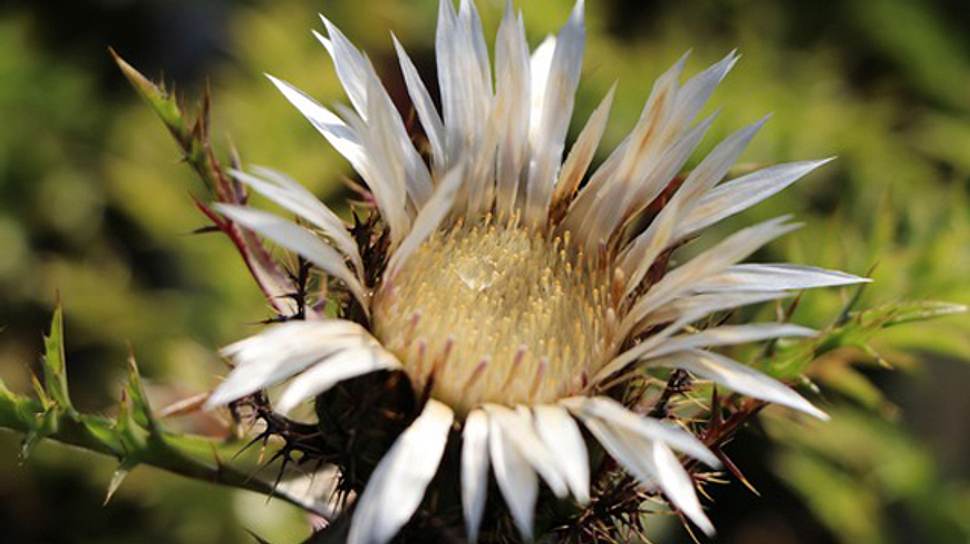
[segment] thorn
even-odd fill
[[[44,388],[36,374],[31,373],[31,382],[34,390],[38,397],[38,399],[45,408],[46,410],[50,405],[50,401]]]
[[[259,458],[259,463],[262,463],[262,460],[266,442],[268,438],[268,433],[264,431],[258,435],[249,442],[233,455],[231,459],[234,460],[252,446],[261,441],[263,441],[264,448],[261,448]]]
[[[836,326],[841,326],[848,322],[851,317],[853,308],[858,304],[867,285],[867,283],[860,283],[852,296],[843,308],[834,324]],[[870,278],[879,264],[877,260],[866,273],[863,277]]]
[[[680,520],[682,525],[687,532],[689,537],[694,544],[702,544],[698,538],[689,522],[682,512],[675,510],[676,514]]]
[[[106,496],[101,506],[106,506],[119,488],[130,472],[137,464],[127,461],[123,461],[115,471],[112,476],[107,491]]]
[[[144,425],[154,434],[158,429],[153,412],[143,385],[132,346],[129,342],[129,355],[127,360],[128,368],[128,382],[126,385],[127,392],[132,404],[132,414],[140,425]]]
[[[26,433],[21,443],[21,447],[19,455],[19,460],[21,464],[28,459],[33,450],[42,438],[42,434],[37,429],[32,429]]]
[[[705,442],[707,442],[718,434],[723,423],[722,407],[718,393],[717,386],[715,385],[712,391],[711,405],[710,409],[711,415],[705,434]]]
[[[749,490],[758,497],[762,497],[760,493],[750,482],[728,456],[721,451],[720,448],[715,448],[714,453],[723,464],[725,468]]]
[[[282,459],[282,462],[276,477],[272,486],[271,492],[267,497],[267,504],[274,498],[276,497],[277,490],[288,465],[292,461],[288,450],[284,448],[277,452],[266,464],[270,465],[278,459]]]
[[[202,393],[176,401],[162,408],[158,413],[159,418],[165,418],[185,415],[199,411],[204,403],[210,395],[210,392]]]
[[[111,56],[122,72],[129,81],[138,91],[143,93],[154,92],[160,92],[159,87],[144,77],[141,73],[128,63],[117,53],[115,49],[109,46],[108,51]]]
[[[217,472],[221,474],[226,465],[223,461],[221,456],[215,444],[211,442],[209,444],[213,455],[213,459],[216,465]]]
[[[215,225],[208,225],[206,226],[200,227],[189,232],[189,234],[194,235],[206,234],[210,233],[221,232],[222,230],[219,226]]]

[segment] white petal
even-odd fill
[[[412,61],[396,37],[392,35],[394,44],[410,98],[415,107],[420,121],[429,140],[432,150],[432,155],[434,162],[438,168],[443,168],[446,160],[445,151],[445,140],[444,125],[427,89]]]
[[[367,156],[359,137],[347,124],[331,111],[318,103],[301,91],[284,81],[267,74],[266,76],[281,92],[287,100],[303,114],[307,119],[328,141],[334,148],[349,161],[356,171],[363,176],[369,171]]]
[[[415,208],[420,209],[430,196],[433,186],[427,167],[410,140],[400,115],[377,76],[372,67],[367,87],[368,95],[367,125],[369,136],[367,140],[369,153],[381,155],[372,158],[377,162],[381,159],[384,166],[384,175],[393,179],[397,187],[404,187]]]
[[[533,468],[546,482],[555,495],[561,498],[566,496],[568,492],[568,487],[551,452],[547,448],[538,436],[532,422],[531,414],[527,411],[513,410],[503,406],[485,403],[484,408],[488,414],[490,421],[495,421],[502,430],[504,436],[516,446],[521,454]]]
[[[446,152],[449,157],[458,155],[457,141],[461,139],[461,135],[465,113],[461,96],[466,89],[461,88],[464,81],[460,72],[462,65],[458,49],[462,47],[456,14],[451,0],[439,0],[439,7],[435,43],[435,54],[437,66],[438,83],[441,100],[443,123],[446,133]]]
[[[672,222],[682,223],[684,215],[694,207],[698,198],[721,180],[738,157],[767,119],[766,118],[731,135],[718,145],[690,174],[668,203],[649,227],[630,244],[630,248],[621,256],[620,265],[627,274],[628,281],[624,295],[628,294],[640,284],[656,257],[670,245],[678,240],[675,233],[679,225]],[[659,173],[658,180],[670,180],[670,170]],[[656,196],[652,194],[647,195],[651,201]],[[681,167],[682,163],[678,161],[677,168]]]
[[[540,225],[545,223],[555,182],[562,159],[566,135],[571,118],[581,69],[585,41],[584,12],[584,0],[577,0],[570,18],[558,35],[548,74],[544,79],[545,95],[542,101],[542,112],[536,127],[530,127],[532,154],[527,180],[524,219],[527,225]]]
[[[590,501],[590,474],[588,454],[584,439],[576,423],[563,407],[556,405],[540,405],[533,407],[535,426],[540,437],[549,451],[554,452],[554,459],[559,465],[560,473],[564,476],[572,494],[582,506]]]
[[[815,335],[815,330],[788,323],[754,323],[741,325],[727,325],[706,329],[697,333],[678,336],[669,339],[662,343],[655,349],[643,354],[643,359],[660,357],[675,352],[698,348],[705,348],[754,342],[777,338],[798,336],[807,337]]]
[[[450,210],[454,202],[456,194],[463,181],[464,168],[459,165],[453,168],[438,185],[430,199],[420,211],[409,234],[393,254],[387,266],[388,276],[392,277],[416,248],[437,229]]]
[[[670,337],[691,323],[713,312],[785,297],[784,292],[762,292],[760,293],[740,293],[729,295],[697,295],[674,301],[654,311],[630,332],[636,334],[653,325],[668,323],[664,328],[651,334],[641,342],[633,346],[615,357],[594,375],[593,382],[598,384],[625,368],[632,363],[643,359],[659,348],[663,348]]]
[[[658,307],[688,291],[694,285],[723,271],[738,261],[746,257],[771,240],[797,228],[798,224],[787,224],[788,217],[779,217],[741,230],[667,274],[656,284],[651,287],[633,306],[621,325],[622,336],[624,336],[643,318]]]
[[[702,197],[697,205],[678,228],[677,238],[682,238],[752,206],[784,189],[799,179],[821,166],[833,160],[832,158],[816,161],[804,161],[771,166],[732,180],[714,188]]]
[[[630,243],[628,248],[621,255],[617,266],[624,271],[627,279],[623,294],[625,298],[640,285],[658,256],[672,244],[675,230],[681,211],[679,202],[672,201],[666,205],[648,227]]]
[[[408,194],[416,206],[421,206],[431,193],[431,180],[425,164],[414,148],[399,113],[388,95],[371,63],[346,37],[342,32],[325,17],[321,16],[330,37],[330,41],[315,33],[331,54],[339,77],[356,110],[376,133],[369,139],[372,144],[378,141],[377,134],[384,137],[383,145],[375,149],[368,149],[372,157],[377,153],[382,153],[385,159],[399,164],[404,170],[405,182]]]
[[[647,489],[654,489],[658,487],[665,493],[672,503],[709,534],[713,534],[713,528],[703,513],[695,493],[691,479],[672,453],[662,442],[648,439],[633,433],[626,428],[596,417],[584,418],[583,423],[611,456],[615,459]]]
[[[530,109],[529,136],[530,142],[535,140],[538,136],[537,132],[541,124],[541,118],[544,110],[543,105],[545,99],[547,83],[556,46],[556,36],[548,35],[533,52],[530,58],[530,72],[531,76],[530,89]]]
[[[552,207],[556,208],[573,197],[593,159],[606,127],[616,88],[615,82],[604,98],[590,116],[569,152],[561,170],[554,192],[552,200]]]
[[[358,170],[371,192],[382,218],[387,224],[390,231],[391,247],[395,248],[409,231],[411,222],[407,199],[407,189],[404,174],[404,166],[398,155],[393,149],[395,145],[394,140],[384,128],[384,116],[378,116],[374,123],[369,124],[353,110],[341,104],[334,105],[343,118],[358,136],[369,157],[364,170]]]
[[[593,218],[589,233],[585,233],[588,249],[592,241],[596,244],[609,240],[623,225],[632,220],[652,202],[663,191],[682,168],[713,122],[716,117],[716,112],[693,127],[681,138],[657,155],[658,149],[644,151],[626,171],[618,171],[616,179],[599,204],[599,211]]]
[[[529,150],[530,87],[531,83],[529,52],[522,19],[514,16],[509,1],[496,38],[495,49],[496,82],[495,113],[502,128],[497,148],[496,195],[496,209],[500,216],[509,217],[513,212],[521,178]]]
[[[348,111],[344,113],[345,121],[326,108],[317,103],[302,92],[283,81],[266,75],[284,95],[338,151],[346,158],[363,178],[373,193],[383,219],[387,221],[391,231],[392,241],[395,246],[406,232],[409,226],[409,220],[405,212],[404,188],[398,179],[389,172],[385,164],[388,159],[385,153],[368,133],[368,125],[355,113]],[[401,163],[396,153],[391,158]]]
[[[468,153],[478,140],[483,120],[488,118],[491,105],[491,89],[488,62],[477,14],[467,2],[463,3],[460,16],[455,13],[451,0],[440,0],[438,22],[435,45],[439,84],[446,137],[446,152],[449,160],[448,167],[459,158],[468,159]]]
[[[315,365],[292,380],[280,397],[276,407],[280,413],[286,414],[302,402],[326,391],[341,381],[373,372],[399,368],[401,364],[391,353],[383,349],[377,342],[373,342],[370,346],[344,350]]]
[[[325,42],[325,38],[315,32],[314,33],[331,55],[339,79],[356,110],[364,116],[368,109],[367,82],[370,70],[369,64],[364,56],[337,27],[321,14],[320,16],[326,28],[329,38],[329,44]]]
[[[569,231],[581,241],[588,243],[593,238],[584,232],[584,226],[589,223],[601,200],[608,191],[609,183],[614,177],[630,145],[631,138],[628,134],[608,156],[606,160],[593,172],[588,181],[579,191],[573,200],[566,214],[558,228],[560,232]]]
[[[739,58],[737,52],[732,50],[726,57],[690,79],[682,86],[678,94],[670,122],[676,126],[686,126],[700,111],[716,87],[733,67]]]
[[[583,187],[569,211],[560,230],[568,230],[580,238],[588,250],[597,250],[604,234],[593,226],[599,222],[605,222],[608,217],[601,211],[606,206],[614,216],[624,214],[615,212],[622,204],[616,200],[624,197],[629,190],[628,185],[641,181],[634,180],[631,173],[638,163],[643,167],[655,164],[658,148],[663,136],[664,128],[663,124],[674,104],[678,86],[678,80],[687,58],[686,54],[656,80],[636,125],[593,174],[588,183]]]
[[[622,155],[618,156],[609,177],[600,181],[595,174],[585,192],[596,191],[590,196],[593,200],[582,214],[573,218],[572,231],[585,238],[587,252],[598,252],[601,244],[612,233],[614,226],[626,218],[626,212],[634,200],[634,195],[657,191],[657,186],[669,181],[656,182],[656,176],[651,177],[649,186],[645,182],[647,177],[656,170],[661,161],[672,164],[686,158],[692,148],[682,144],[677,156],[662,152],[668,143],[664,133],[664,124],[674,103],[680,74],[686,59],[686,54],[657,80],[635,126],[626,139]],[[610,162],[609,158],[599,169],[603,171]],[[699,140],[698,130],[691,131]]]
[[[837,271],[785,263],[777,264],[743,264],[732,266],[722,273],[709,278],[693,287],[695,292],[708,293],[716,293],[736,291],[769,291],[798,290],[865,283],[872,280]]]
[[[275,490],[275,494],[302,505],[310,511],[315,512],[327,519],[336,518],[340,513],[342,506],[337,498],[337,485],[339,481],[339,473],[334,465],[326,465],[316,471],[300,471],[296,476],[281,481]]]
[[[524,539],[528,541],[532,541],[535,503],[538,495],[538,478],[533,468],[495,418],[489,417],[489,448],[491,461],[498,486],[511,513],[514,523]]]
[[[699,376],[716,382],[745,395],[793,408],[826,421],[829,417],[792,389],[778,381],[762,373],[716,353],[699,350],[691,350],[670,355],[666,357],[650,361],[650,365],[685,369]]]
[[[683,201],[687,205],[693,205],[700,196],[707,192],[724,177],[756,134],[768,120],[767,116],[757,122],[734,133],[717,145],[688,176],[676,194],[674,198]]]
[[[314,195],[299,183],[278,172],[265,168],[255,167],[254,172],[266,179],[237,170],[229,170],[232,176],[279,205],[298,215],[320,229],[353,264],[358,278],[362,278],[363,266],[357,245],[340,218]]]
[[[351,544],[383,544],[391,540],[400,529],[411,517],[420,504],[428,485],[436,473],[446,445],[453,419],[453,411],[442,403],[430,398],[419,417],[395,440],[391,448],[380,461],[370,478],[364,491],[358,501],[352,519],[347,542]]]
[[[223,405],[288,378],[342,350],[365,346],[374,339],[358,324],[342,320],[325,320],[321,321],[292,321],[271,327],[256,335],[223,348],[222,355],[233,360],[236,365],[227,378],[210,396],[206,403],[207,409]]]
[[[669,423],[637,414],[631,411],[618,402],[608,397],[571,397],[560,400],[560,403],[585,422],[586,418],[599,418],[613,425],[622,427],[649,440],[659,440],[713,467],[720,467],[720,461],[700,440],[690,433]]]
[[[489,95],[491,91],[491,70],[481,21],[474,0],[461,0],[459,11],[459,20],[465,27],[473,55],[474,63],[479,71],[481,80]]]
[[[703,511],[695,491],[693,480],[680,463],[672,451],[662,442],[654,441],[650,447],[649,461],[653,467],[658,484],[672,504],[703,530],[709,536],[713,536],[715,532],[712,524]]]
[[[477,409],[469,413],[464,423],[463,440],[461,459],[461,495],[466,527],[467,538],[471,544],[477,542],[479,530],[487,498],[489,462],[488,437],[488,417],[484,411]]]
[[[694,294],[675,299],[663,305],[652,312],[641,322],[637,330],[644,330],[648,327],[663,323],[678,321],[686,323],[699,319],[712,313],[784,298],[792,295],[783,291],[739,291],[730,293]]]
[[[215,209],[233,221],[273,241],[283,247],[299,254],[328,274],[344,282],[367,312],[368,307],[368,296],[358,279],[346,265],[339,253],[306,229],[272,214],[242,206],[215,204]]]
[[[647,488],[653,487],[656,483],[653,475],[647,466],[646,456],[650,453],[643,447],[644,439],[622,427],[618,426],[596,417],[589,416],[580,418],[592,435],[619,464],[639,481],[641,485]]]

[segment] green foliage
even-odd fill
[[[129,472],[142,463],[188,477],[276,496],[314,512],[314,505],[281,489],[274,490],[272,484],[224,464],[222,459],[237,456],[242,444],[222,442],[198,436],[167,432],[156,418],[148,401],[134,357],[129,358],[128,375],[116,417],[112,418],[77,413],[69,403],[63,344],[62,310],[59,306],[54,313],[50,335],[45,338],[47,347],[44,370],[45,386],[37,390],[38,400],[15,394],[0,386],[0,427],[24,434],[22,455],[25,459],[40,440],[49,439],[118,458],[119,465],[109,483],[106,501],[115,493]]]
[[[60,305],[55,308],[49,334],[44,338],[45,352],[43,359],[44,363],[45,397],[49,397],[51,407],[55,406],[65,411],[74,413],[74,408],[70,401],[67,380],[64,345],[63,317]]]
[[[872,341],[886,329],[900,325],[918,323],[936,318],[965,313],[968,307],[957,304],[935,301],[918,301],[886,304],[876,307],[853,312],[846,309],[838,322],[827,328],[815,337],[799,342],[790,342],[775,350],[761,365],[763,370],[775,377],[784,380],[794,379],[806,373],[813,362],[837,349],[854,348],[876,359],[886,366],[892,366],[880,356],[872,346]]]
[[[787,445],[776,461],[776,469],[785,475],[814,511],[846,542],[863,543],[891,542],[890,514],[881,508],[887,501],[906,510],[921,533],[933,542],[960,542],[970,531],[961,503],[969,490],[965,484],[949,481],[940,473],[930,452],[921,444],[897,425],[857,408],[844,407],[833,413],[831,424],[813,426],[811,432],[775,418],[766,418],[769,435]]]

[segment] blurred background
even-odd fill
[[[407,107],[388,31],[394,29],[433,87],[435,1],[84,0],[73,2],[6,1],[0,10],[0,377],[13,391],[28,392],[57,292],[65,304],[69,371],[75,403],[82,411],[111,414],[119,396],[129,342],[139,359],[157,405],[203,391],[223,372],[214,350],[251,332],[270,313],[228,241],[217,235],[191,235],[205,223],[189,198],[204,193],[161,124],[128,86],[105,52],[109,44],[148,76],[168,82],[190,103],[208,83],[213,91],[213,139],[224,152],[232,141],[246,162],[274,166],[301,180],[339,210],[346,191],[340,180],[350,168],[272,88],[263,71],[285,78],[327,103],[344,100],[325,51],[309,34],[323,11],[373,58],[403,110]],[[840,159],[722,228],[792,211],[808,225],[757,255],[757,260],[786,260],[872,274],[876,282],[863,292],[862,307],[925,299],[970,303],[970,15],[962,0],[847,0],[819,2],[591,0],[587,5],[588,43],[573,135],[615,79],[620,81],[617,98],[599,159],[633,126],[655,77],[690,48],[689,74],[739,48],[743,58],[711,100],[722,112],[704,145],[707,150],[721,137],[771,111],[775,114],[742,159],[753,165],[837,155]],[[957,316],[885,330],[871,342],[872,350],[842,349],[817,362],[813,375],[831,424],[796,423],[786,412],[770,410],[729,446],[728,452],[761,494],[760,498],[735,482],[710,490],[717,503],[710,511],[723,543],[966,543],[970,534],[970,318]],[[147,468],[135,470],[108,506],[101,506],[115,461],[45,443],[23,464],[18,460],[19,436],[0,431],[0,521],[6,542],[246,542],[249,529],[275,543],[296,542],[310,533],[299,511],[256,495],[208,486]],[[565,21],[571,6],[568,0],[521,1],[532,46]],[[805,295],[794,320],[818,328],[830,324],[850,294],[833,290]],[[673,518],[655,519],[656,543],[691,541]],[[487,35],[494,35],[503,1],[479,0]]]

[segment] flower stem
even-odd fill
[[[43,438],[117,458],[123,475],[139,464],[148,465],[190,478],[268,495],[272,494],[292,504],[321,515],[326,514],[309,501],[278,489],[274,492],[270,483],[224,464],[222,460],[231,457],[238,449],[238,445],[225,444],[200,436],[145,429],[132,420],[126,423],[120,415],[118,420],[51,407],[45,408],[42,401],[12,393],[0,382],[0,428],[24,434],[22,456],[27,457],[34,446]],[[112,485],[108,498],[118,485]]]
[[[24,434],[20,456],[25,459],[41,440],[48,439],[119,459],[119,466],[109,485],[106,503],[132,469],[142,464],[152,466],[190,478],[278,497],[307,510],[325,516],[328,512],[312,500],[294,495],[246,472],[226,465],[222,460],[234,457],[239,451],[239,445],[196,435],[174,433],[164,429],[149,404],[134,357],[128,357],[128,381],[123,388],[117,416],[113,418],[79,413],[71,403],[67,377],[68,366],[65,355],[62,312],[59,305],[54,312],[49,332],[44,338],[43,377],[33,379],[36,398],[15,394],[0,380],[0,428]]]

